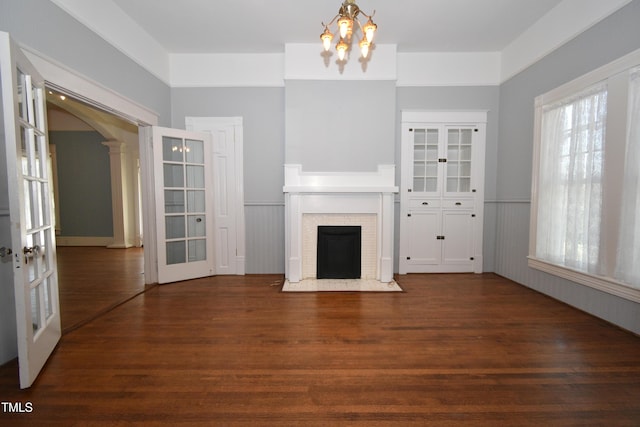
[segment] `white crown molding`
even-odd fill
[[[378,44],[371,50],[368,60],[362,61],[359,52],[351,58],[340,66],[337,61],[337,53],[333,51],[324,52],[320,43],[309,44],[297,43],[285,44],[285,80],[397,80],[396,61],[397,57],[395,44]]]
[[[280,87],[284,86],[284,55],[280,53],[252,54],[228,53],[224,54],[170,54],[171,72],[171,87]]]
[[[564,44],[632,1],[633,0],[564,0],[535,23],[505,48],[502,52],[502,64],[501,81],[503,82],[514,76]]]
[[[49,0],[120,51],[165,83],[170,85],[170,68],[168,52],[153,38],[115,4],[110,0],[100,0],[100,7],[96,7],[94,2],[83,0]]]

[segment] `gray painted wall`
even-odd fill
[[[49,143],[56,145],[56,153],[58,176],[60,221],[59,228],[61,237],[113,237],[113,222],[111,192],[109,148],[103,145],[104,137],[96,131],[50,131],[49,136]]]
[[[376,171],[379,164],[394,164],[395,114],[396,85],[394,81],[334,81],[288,80],[286,84],[285,113],[285,162],[289,164],[301,164],[303,171],[325,172],[330,171]]]
[[[640,304],[627,300],[528,268],[527,264],[529,215],[530,204],[517,201],[530,199],[534,109],[535,97],[624,55],[640,48],[640,0],[634,1],[506,82],[500,87],[500,105],[497,188],[497,219],[498,229],[496,233],[496,272],[502,275],[604,319],[640,334]]]
[[[284,183],[284,88],[173,88],[172,93],[172,127],[184,129],[186,116],[223,117],[233,117],[238,116],[243,118],[245,216],[246,238],[246,272],[250,274],[259,273],[283,274],[284,270],[284,198],[282,190]]]
[[[0,5],[0,30],[9,32],[14,40],[20,44],[29,47],[136,102],[156,112],[159,116],[159,124],[168,125],[170,121],[170,91],[168,86],[77,21],[49,0],[1,0]]]

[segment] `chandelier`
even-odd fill
[[[325,29],[320,37],[322,41],[325,51],[329,51],[334,36],[328,27],[337,22],[337,26],[340,39],[336,45],[336,49],[340,60],[344,61],[347,53],[350,49],[354,30],[354,23],[359,28],[362,35],[359,45],[362,57],[366,59],[369,53],[377,27],[377,25],[373,23],[372,18],[375,13],[368,15],[360,10],[354,0],[344,0],[337,15],[327,24],[322,23]],[[357,17],[361,14],[369,19],[363,26]]]

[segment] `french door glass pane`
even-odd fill
[[[22,163],[21,166],[23,176],[24,175],[30,175],[29,170],[28,147],[27,145],[28,137],[27,135],[28,131],[25,127],[21,127],[20,131]]]
[[[47,278],[44,283],[45,283],[43,288],[44,294],[45,319],[49,319],[54,313],[53,306],[53,302],[51,282],[50,278]]]
[[[195,140],[186,140],[186,162],[189,163],[204,164],[204,145],[203,141]]]
[[[165,163],[163,166],[164,172],[164,187],[184,187],[184,166],[179,164],[169,164]]]
[[[185,219],[182,215],[180,216],[165,216],[166,238],[168,239],[185,238]]]
[[[165,213],[181,213],[185,212],[184,190],[165,190]]]
[[[205,212],[205,192],[201,190],[187,190],[187,212]]]
[[[167,265],[174,264],[186,263],[186,252],[185,241],[178,241],[174,242],[166,242],[166,261]]]
[[[27,116],[26,85],[26,77],[24,73],[17,69],[17,80],[16,84],[18,96],[18,114],[20,118],[24,120],[28,120]]]
[[[40,303],[41,299],[39,295],[39,286],[38,286],[31,289],[31,312],[32,326],[34,334],[42,327],[42,320],[40,307]]]
[[[181,138],[175,138],[163,136],[163,160],[171,162],[182,162],[184,149],[183,142]]]
[[[204,188],[205,179],[204,178],[204,166],[200,166],[186,165],[187,177],[187,183],[186,187],[191,188]]]
[[[206,240],[202,239],[195,240],[189,240],[189,262],[201,261],[206,259]]]
[[[205,237],[205,224],[203,216],[199,215],[188,215],[188,237]]]

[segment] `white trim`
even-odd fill
[[[287,43],[285,47],[285,65],[284,76],[285,80],[397,80],[396,64],[397,58],[395,44],[377,44],[365,62],[361,59],[359,53],[354,55],[342,64],[337,63],[337,55],[333,52],[324,52],[320,43],[309,44],[299,43]]]
[[[52,59],[46,57],[40,53],[22,45],[21,48],[29,60],[38,70],[44,78],[47,84],[70,94],[74,97],[95,107],[111,113],[141,125],[157,125],[159,114],[131,100]]]
[[[614,295],[636,302],[640,303],[640,289],[631,288],[623,283],[605,277],[593,275],[568,268],[551,264],[542,260],[529,256],[528,261],[529,267],[581,284]]]
[[[525,69],[624,6],[631,2],[631,0],[564,0],[540,19],[502,50],[501,82],[504,82]]]
[[[426,123],[454,123],[458,125],[465,123],[474,124],[487,122],[487,118],[488,110],[465,111],[455,110],[436,110],[432,111],[426,110],[401,110],[402,118],[402,123],[415,122],[423,125]]]
[[[50,0],[63,10],[131,59],[164,82],[169,84],[170,76],[169,55],[165,48],[152,37],[135,21],[111,0],[100,0],[99,8],[94,2],[83,0]]]
[[[113,237],[85,236],[56,236],[56,242],[58,246],[79,246],[83,247],[87,246],[106,247],[116,247],[111,245],[114,241]]]
[[[283,189],[284,193],[295,192],[313,193],[334,192],[347,193],[398,192],[398,187],[393,185],[395,181],[395,165],[378,165],[377,172],[303,172],[301,164],[285,164],[285,185]]]

